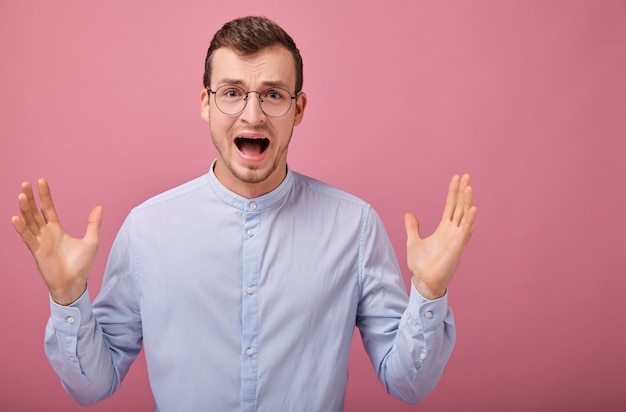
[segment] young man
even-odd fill
[[[264,18],[248,17],[229,22],[215,35],[207,54],[200,115],[208,122],[218,156],[207,174],[153,198],[132,210],[123,224],[111,250],[101,291],[92,305],[87,289],[87,278],[96,253],[102,208],[92,210],[84,239],[69,238],[60,225],[46,181],[39,180],[40,213],[37,209],[31,186],[26,182],[18,199],[21,215],[11,220],[35,258],[51,295],[51,317],[46,330],[45,350],[67,391],[80,403],[89,404],[109,396],[117,389],[143,344],[157,411],[231,410],[254,411],[343,411],[350,344],[355,324],[378,376],[389,393],[407,402],[419,402],[434,388],[453,349],[455,335],[452,313],[448,307],[446,291],[462,251],[471,234],[476,214],[468,175],[452,179],[442,220],[433,236],[421,240],[415,215],[406,215],[408,265],[413,274],[410,298],[406,293],[397,261],[380,219],[367,203],[325,184],[289,170],[286,156],[293,129],[302,120],[308,99],[302,91],[302,59],[292,39],[278,25]]]

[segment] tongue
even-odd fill
[[[262,141],[259,139],[241,139],[238,146],[240,151],[245,155],[259,155],[262,151]]]

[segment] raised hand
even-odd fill
[[[464,248],[472,235],[477,209],[473,202],[472,188],[470,184],[470,176],[466,174],[461,177],[455,174],[450,183],[447,198],[442,219],[434,233],[429,237],[422,239],[419,234],[419,221],[413,213],[405,213],[405,227],[407,235],[407,263],[413,275],[413,283],[416,289],[427,299],[435,299],[444,295],[448,285],[455,271]]]
[[[44,179],[40,179],[38,183],[41,213],[38,210],[31,184],[27,182],[22,184],[22,193],[17,197],[21,216],[13,216],[11,222],[34,257],[40,272],[50,291],[51,297],[54,301],[62,305],[69,305],[78,299],[84,292],[87,286],[87,278],[96,255],[98,244],[98,236],[103,213],[102,207],[95,207],[88,216],[86,235],[81,239],[72,238],[65,232],[60,223],[54,206],[48,184]]]

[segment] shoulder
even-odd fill
[[[165,191],[150,198],[137,206],[133,210],[134,212],[155,207],[167,203],[179,201],[186,201],[188,197],[198,195],[208,188],[208,178],[206,174],[195,178],[180,185]]]
[[[371,209],[370,204],[356,196],[329,184],[305,175],[292,171],[294,182],[294,189],[299,192],[299,193],[317,197],[321,200],[333,203],[333,202],[340,203],[366,209]]]

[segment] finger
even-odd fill
[[[442,219],[450,221],[453,218],[457,203],[457,197],[460,180],[459,175],[454,175],[451,180],[449,185],[448,192],[443,214]]]
[[[38,180],[40,203],[41,211],[46,223],[58,223],[59,221],[53,202],[49,186],[46,180],[42,178]]]
[[[467,212],[473,205],[473,190],[472,186],[469,185],[465,188],[463,196],[464,202],[464,211]]]
[[[39,216],[35,204],[35,209],[33,209],[32,190],[28,190],[30,186],[26,187],[23,183],[23,190],[18,196],[18,204],[22,221],[27,229],[35,236],[39,234],[40,227],[43,223],[43,219]]]
[[[461,227],[463,232],[465,233],[465,241],[467,242],[473,233],[475,220],[476,220],[477,208],[476,206],[473,206],[468,209],[467,213],[465,213]]]
[[[420,239],[419,232],[419,222],[415,214],[409,212],[405,214],[404,218],[406,235],[407,235],[407,243],[412,243]]]
[[[465,188],[463,197],[464,199],[464,212],[461,224],[464,228],[464,230],[468,231],[470,236],[473,230],[473,226],[475,221],[477,210],[476,206],[474,205],[473,194],[473,188],[468,184]]]
[[[103,207],[97,206],[91,211],[88,217],[87,224],[87,229],[85,234],[84,239],[92,243],[97,244],[103,215]]]
[[[20,207],[20,212],[26,224],[32,232],[36,234],[39,232],[39,228],[45,224],[42,217],[39,215],[38,208],[35,198],[33,189],[30,182],[23,182],[21,187],[23,192],[18,197],[18,203]]]
[[[23,219],[17,216],[13,216],[11,219],[11,223],[26,245],[33,255],[38,248],[39,244],[37,237],[32,233],[25,223]]]
[[[467,209],[465,207],[465,192],[468,187],[470,187],[470,174],[464,174],[460,179],[460,180],[456,197],[456,203],[454,212],[453,221],[457,226],[460,225],[464,215]]]

